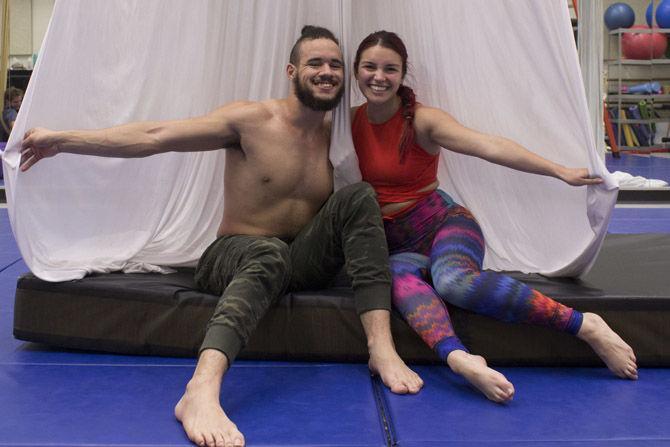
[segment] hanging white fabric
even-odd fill
[[[604,53],[603,32],[603,7],[602,0],[590,0],[588,1],[580,1],[578,5],[578,45],[579,61],[582,73],[591,124],[598,153],[604,158],[606,150],[604,138],[603,107],[604,88],[603,75],[603,57]]]
[[[90,272],[150,270],[162,266],[192,265],[215,236],[223,207],[224,150],[204,153],[168,153],[144,159],[113,159],[63,154],[40,162],[27,173],[18,173],[20,134],[34,126],[62,129],[107,127],[131,121],[183,118],[203,114],[220,105],[239,99],[259,100],[286,96],[289,85],[284,73],[290,49],[304,23],[330,27],[340,37],[348,63],[362,37],[381,28],[395,31],[408,43],[411,79],[422,103],[443,108],[469,127],[510,137],[543,156],[570,166],[584,166],[607,179],[603,186],[572,188],[555,179],[516,172],[444,150],[440,173],[441,187],[470,208],[480,221],[487,241],[486,268],[575,276],[586,272],[598,253],[616,197],[616,187],[595,149],[567,9],[564,1],[504,0],[441,1],[262,0],[185,2],[178,0],[145,0],[109,2],[105,0],[58,1],[12,137],[3,158],[11,224],[25,262],[36,275],[51,282],[79,278]],[[338,186],[359,179],[350,137],[347,98],[336,112],[331,152]],[[353,102],[361,101],[353,88]]]

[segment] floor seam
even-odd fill
[[[22,258],[20,256],[19,258],[2,268],[0,268],[0,273],[4,272],[6,270],[19,262]]]
[[[381,427],[384,434],[384,437],[387,447],[394,447],[398,445],[393,423],[384,393],[383,386],[379,377],[377,376],[371,376],[370,378],[373,390],[374,399],[378,414]]]

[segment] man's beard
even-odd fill
[[[296,76],[293,81],[297,98],[298,98],[301,103],[312,110],[317,111],[328,111],[334,109],[339,103],[343,95],[344,91],[342,83],[337,93],[332,99],[320,99],[314,96],[312,92],[301,84],[299,79]]]

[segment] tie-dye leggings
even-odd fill
[[[490,271],[481,271],[485,247],[481,229],[472,214],[465,208],[457,204],[445,193],[438,190],[416,204],[410,211],[390,220],[385,220],[385,230],[389,246],[394,305],[408,323],[437,354],[444,362],[452,350],[467,350],[454,332],[445,302],[484,315],[508,322],[517,322],[547,326],[576,335],[582,323],[582,314],[551,299],[520,282],[505,275]]]

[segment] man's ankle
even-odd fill
[[[375,351],[376,352],[382,352],[391,351],[395,352],[395,346],[392,339],[390,335],[387,336],[379,334],[381,335],[377,335],[369,336],[367,342],[367,347],[369,352]]]
[[[191,380],[196,382],[194,383],[205,383],[211,381],[220,381],[223,376],[229,368],[229,362],[227,357],[223,352],[213,349],[207,349],[202,351],[199,357],[194,374]]]

